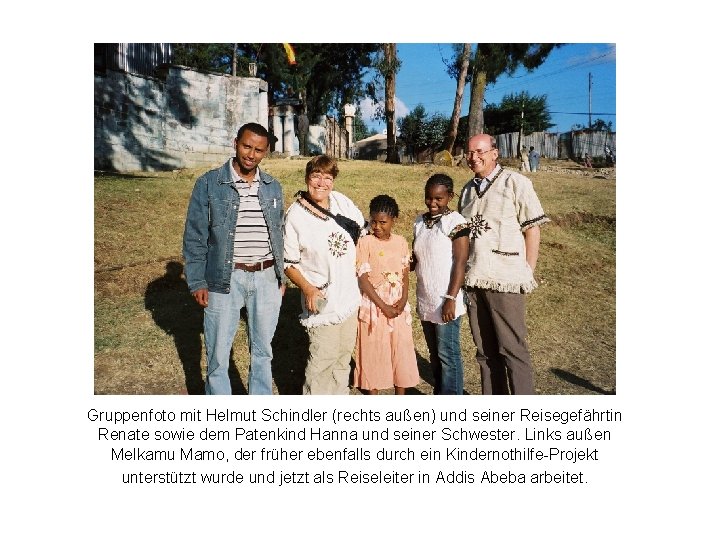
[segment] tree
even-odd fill
[[[612,132],[612,126],[613,122],[611,121],[606,122],[601,119],[596,119],[590,127],[590,129],[597,131],[605,131]]]
[[[439,113],[435,113],[428,119],[427,114],[424,107],[420,104],[414,108],[411,112],[399,121],[399,131],[401,140],[404,142],[409,152],[416,156],[418,152],[431,148],[439,148],[443,143],[445,136],[449,129],[450,121],[447,117]]]
[[[271,103],[288,98],[298,99],[306,104],[308,117],[312,120],[321,115],[340,111],[344,103],[356,103],[368,93],[362,80],[366,70],[372,69],[374,56],[380,49],[380,44],[297,44],[294,48],[297,63],[290,65],[282,43],[238,43],[237,48],[237,73],[247,73],[248,64],[254,61],[257,65],[257,76],[268,82],[268,91]],[[174,62],[196,69],[229,74],[232,68],[233,44],[173,44]]]
[[[426,122],[427,116],[425,109],[422,104],[419,104],[409,113],[399,121],[399,134],[407,149],[407,152],[416,157],[418,151],[422,148],[425,143],[423,132],[423,126]]]
[[[471,44],[464,44],[462,53],[459,57],[460,64],[456,78],[457,82],[456,94],[450,124],[447,135],[443,141],[442,148],[451,153],[456,140],[464,90],[465,87],[471,51]]]
[[[372,67],[374,56],[379,50],[379,44],[317,44],[310,43],[294,45],[296,62],[293,66],[289,64],[282,44],[264,44],[258,54],[258,75],[268,82],[269,90],[274,100],[285,98],[299,98],[306,104],[308,115],[312,121],[319,116],[332,112],[339,113],[345,103],[356,103],[367,93],[362,79],[365,71]]]
[[[548,110],[546,95],[532,96],[524,91],[517,94],[512,93],[504,96],[499,105],[493,104],[486,106],[484,112],[485,132],[492,135],[504,133],[517,132],[525,133],[539,131],[544,131],[554,126],[550,121],[550,114]]]
[[[400,67],[400,62],[397,56],[397,45],[393,43],[382,44],[383,56],[379,64],[379,70],[384,78],[385,84],[385,104],[384,111],[387,129],[387,163],[400,163],[399,155],[396,142],[395,94],[395,87],[396,75]]]
[[[484,132],[483,102],[485,89],[488,84],[494,84],[501,75],[514,73],[521,66],[525,67],[530,72],[542,64],[553,49],[560,46],[560,44],[502,44],[480,43],[476,48],[474,59],[469,70],[472,83],[469,115],[468,122],[468,139],[477,134]],[[452,73],[450,67],[447,72]]]
[[[441,148],[447,133],[450,127],[451,120],[446,116],[439,113],[434,113],[430,119],[423,127],[423,133],[427,148]]]
[[[357,107],[356,114],[353,125],[354,129],[354,136],[353,140],[356,141],[364,139],[370,136],[370,132],[364,120],[360,107]]]
[[[231,70],[231,66],[233,53],[233,44],[182,43],[173,43],[172,47],[173,63],[192,68],[201,71],[205,71],[230,74]]]

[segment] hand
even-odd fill
[[[393,304],[393,307],[397,309],[398,311],[398,315],[404,311],[407,301],[407,299],[401,299],[399,300]]]
[[[402,312],[392,305],[384,304],[380,308],[382,312],[386,318],[391,319],[395,318]]]
[[[324,298],[322,291],[315,287],[310,287],[308,290],[304,291],[306,308],[309,313],[315,314],[319,312],[317,304],[317,298]]]
[[[450,321],[454,320],[455,316],[456,303],[455,299],[449,299],[449,298],[445,300],[442,309],[442,319],[444,323],[450,322]]]
[[[192,294],[196,301],[200,306],[204,308],[208,307],[208,289],[206,288],[195,290]]]

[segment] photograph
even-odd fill
[[[101,395],[570,395],[616,395],[616,43],[94,43],[94,395]]]

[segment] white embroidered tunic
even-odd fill
[[[421,320],[443,325],[442,314],[442,309],[449,286],[453,262],[452,241],[459,229],[467,227],[467,220],[455,210],[442,216],[429,229],[425,222],[424,215],[417,216],[414,226],[414,237],[413,250],[416,260],[415,270],[417,278],[416,294],[417,300],[417,313]],[[466,313],[463,290],[461,289],[456,297],[455,308],[455,318]]]
[[[297,200],[288,209],[285,216],[284,267],[295,267],[313,285],[323,291],[327,300],[326,306],[318,314],[312,314],[307,311],[304,296],[301,292],[301,305],[303,310],[300,316],[301,325],[311,327],[340,323],[359,308],[361,296],[356,275],[356,247],[348,233],[337,224],[335,220],[326,216],[321,217],[313,213]],[[360,226],[364,226],[364,218],[361,212],[350,199],[336,191],[332,191],[329,196],[331,213],[343,215],[356,221]]]
[[[523,231],[534,226],[538,226],[550,221],[544,212],[530,180],[519,173],[505,170],[498,165],[490,176],[492,181],[487,189],[479,194],[474,179],[469,181],[462,189],[457,209],[470,222],[470,249],[464,285],[511,293],[528,293],[537,287],[532,271],[526,260]]]

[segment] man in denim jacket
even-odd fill
[[[189,204],[183,242],[185,273],[190,290],[197,302],[204,308],[204,329],[207,359],[206,394],[232,394],[228,372],[230,352],[240,319],[240,310],[246,307],[251,360],[248,388],[249,394],[272,394],[272,341],[278,320],[285,282],[283,267],[283,197],[281,185],[276,179],[260,170],[258,166],[269,150],[269,134],[263,126],[249,122],[240,128],[234,141],[236,154],[221,167],[207,172],[196,181]]]

